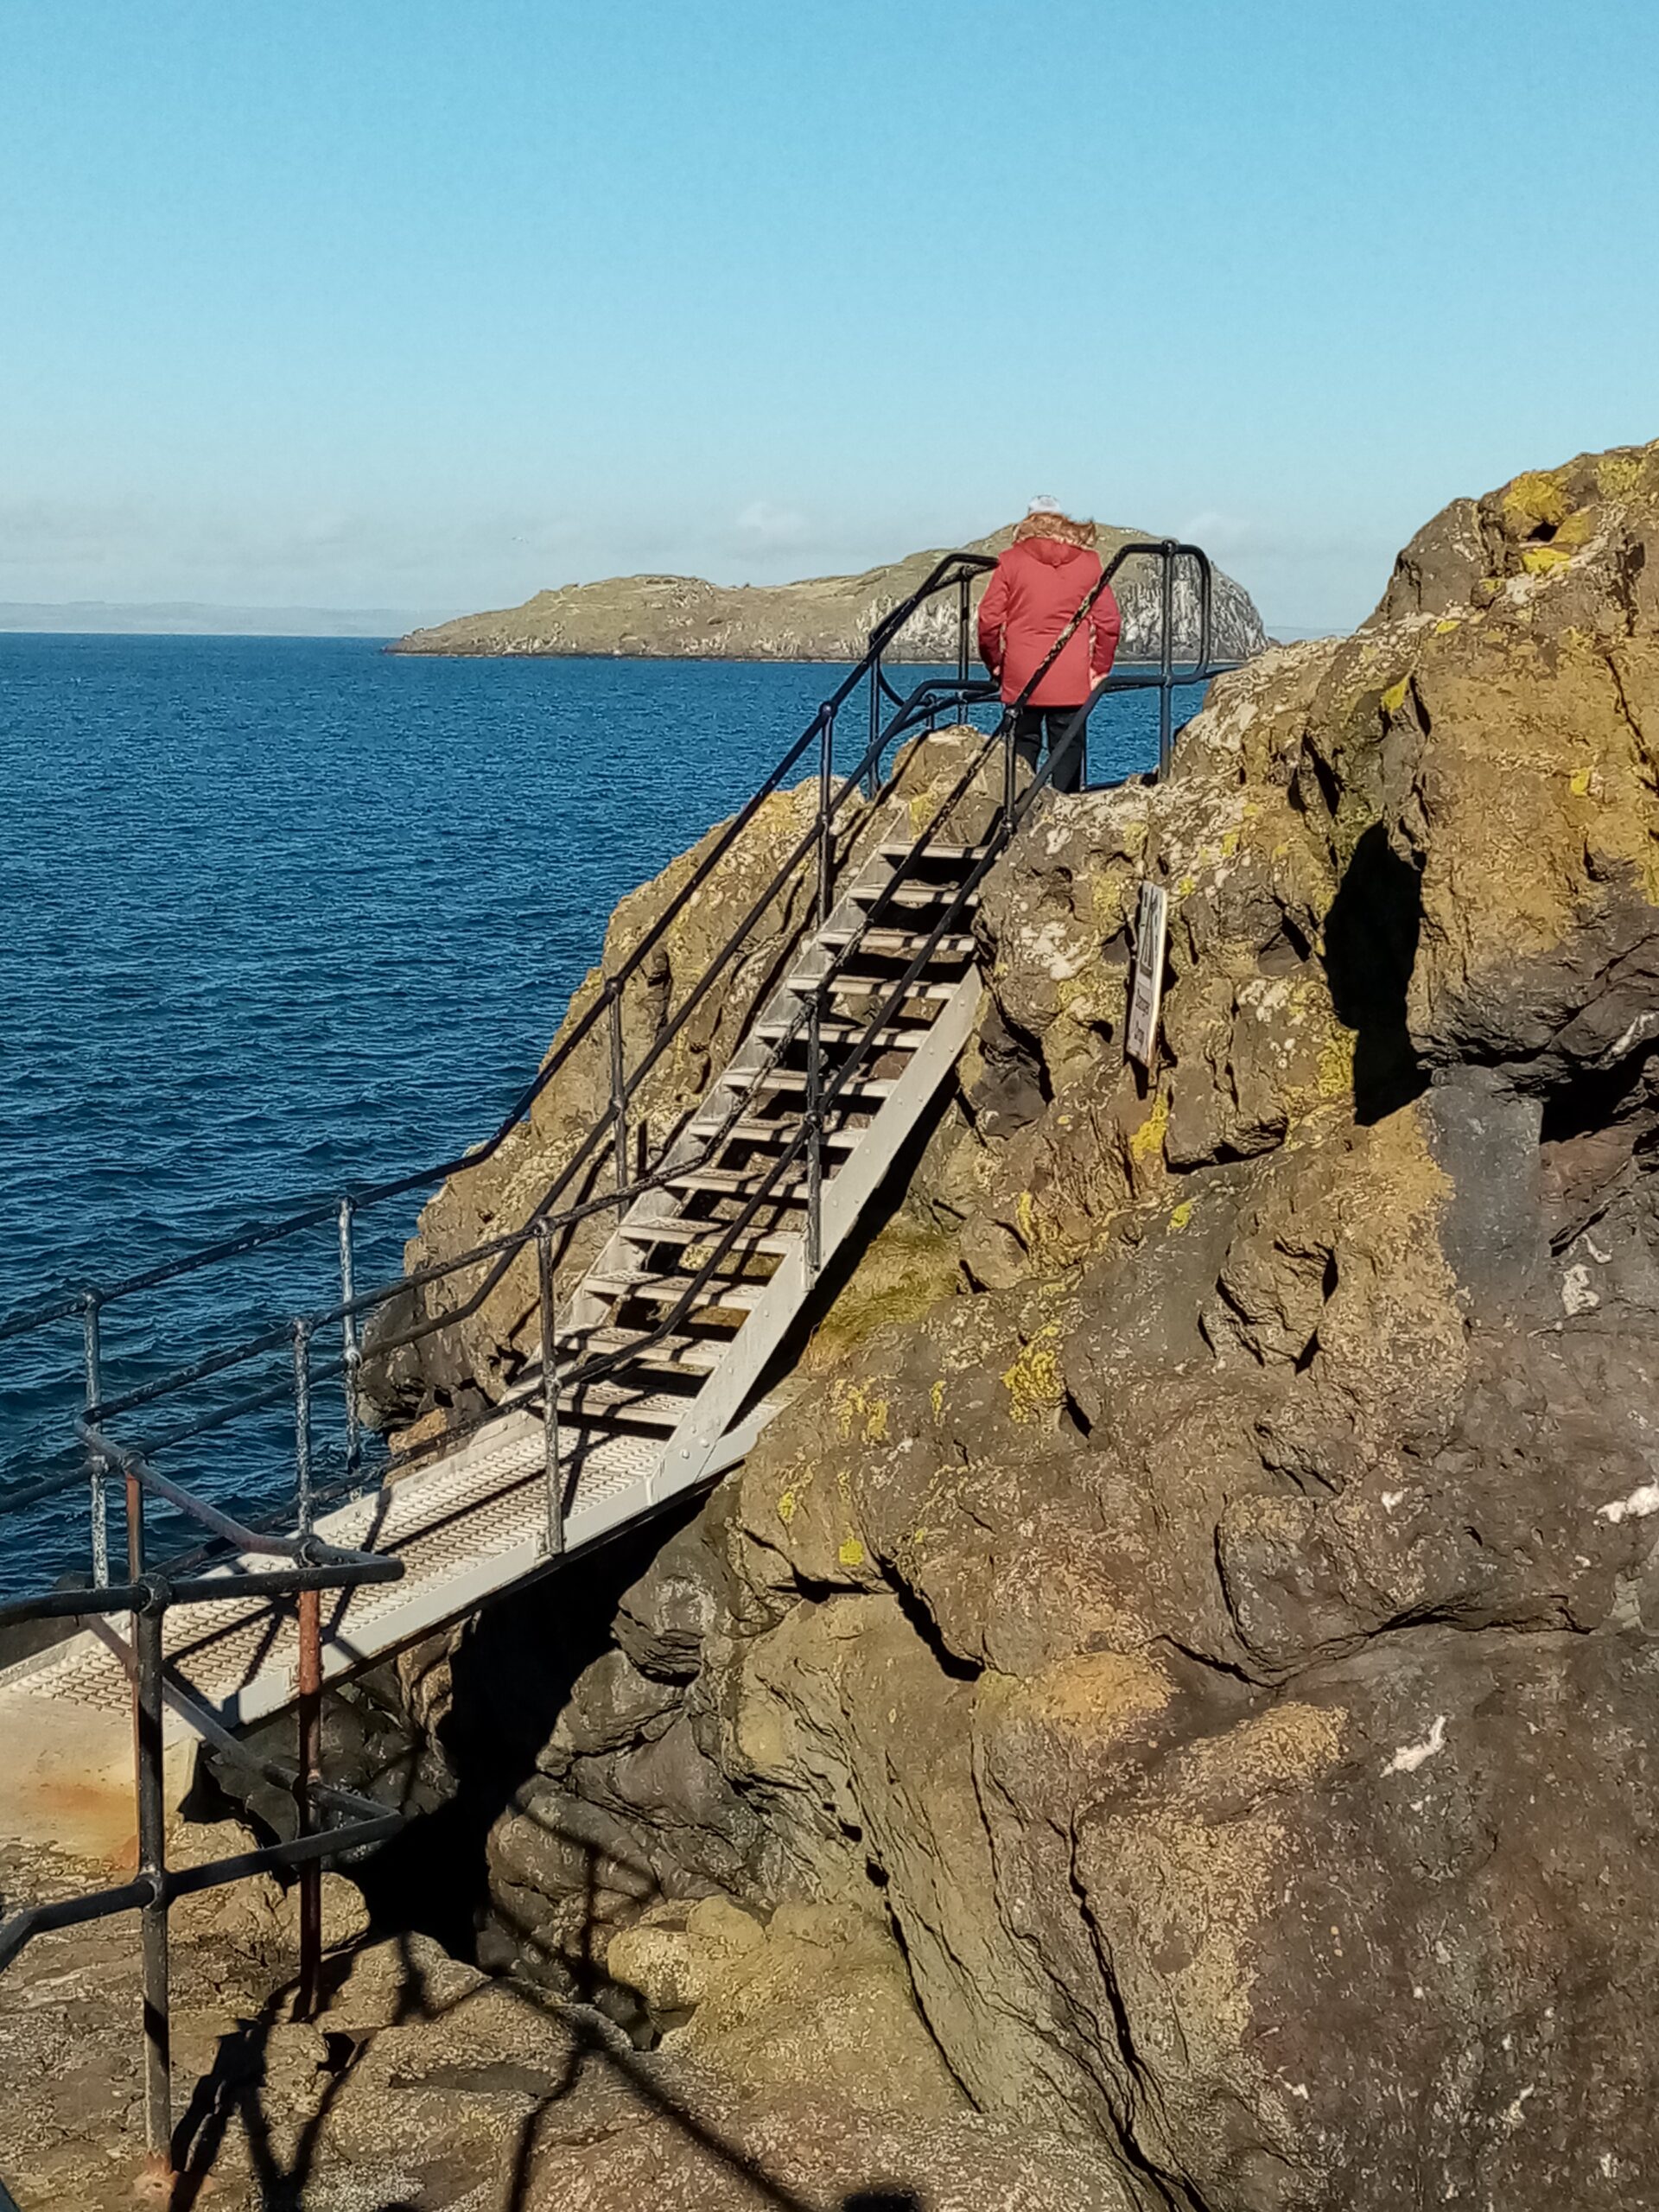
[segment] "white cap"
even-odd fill
[[[1063,514],[1066,512],[1058,500],[1050,496],[1040,496],[1031,500],[1027,511],[1028,517],[1041,514]]]

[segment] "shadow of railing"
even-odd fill
[[[270,2085],[271,2044],[294,1994],[293,1984],[276,1993],[255,2018],[222,2037],[212,2066],[196,2084],[173,2139],[174,2177],[167,2212],[192,2212],[213,2200],[233,2128],[238,2129],[264,2212],[305,2212],[309,2193],[324,2179],[329,2123],[351,2090],[353,2074],[377,2032],[419,2022],[437,2024],[459,2018],[482,1992],[475,1988],[448,2003],[429,2001],[423,1969],[406,1944],[404,1983],[391,2018],[379,2029],[329,2033],[326,2010],[319,2024],[338,2065],[286,2157],[279,2147],[286,2128]],[[550,2171],[559,2148],[540,2141],[548,2120],[575,2095],[591,2066],[612,2071],[641,2109],[639,2122],[662,2120],[758,2204],[779,2212],[929,2212],[924,2189],[885,2174],[833,2196],[809,2195],[775,2171],[664,2079],[661,2066],[630,2047],[623,2032],[586,2005],[567,2004],[508,1980],[483,1985],[524,2006],[527,2022],[553,2018],[569,2042],[563,2065],[517,2123],[501,2169],[500,2212],[528,2212],[532,2193],[556,2177]],[[348,1955],[331,1962],[335,1987],[351,1961]]]

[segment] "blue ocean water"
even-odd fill
[[[398,658],[360,640],[0,635],[0,1319],[87,1284],[105,1284],[313,1200],[440,1160],[489,1132],[538,1060],[618,899],[745,799],[843,671],[822,665]],[[110,1310],[104,1321],[106,1397],[220,1342],[227,1320],[250,1328],[334,1296],[334,1236],[330,1229]],[[78,1322],[0,1344],[0,1491],[73,1461],[72,1423],[82,1389]],[[243,1509],[272,1504],[288,1468],[282,1416],[258,1430],[207,1436],[163,1459],[169,1471]],[[86,1511],[79,1492],[0,1523],[0,1592],[86,1567]],[[1147,766],[1156,754],[1152,695],[1109,698],[1091,724],[1091,774],[1099,780]],[[416,1196],[360,1225],[359,1285],[395,1275],[420,1200]]]

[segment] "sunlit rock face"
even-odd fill
[[[698,1518],[603,1598],[495,1845],[497,1917],[552,1973],[567,1970],[582,1870],[618,1866],[604,1928],[684,1930],[703,1897],[858,1915],[896,1942],[931,2050],[983,2113],[1084,2139],[1115,2163],[1128,2203],[1229,2211],[1656,2202],[1659,2059],[1645,2014],[1658,1962],[1659,1230],[1659,447],[1586,458],[1449,509],[1412,541],[1376,615],[1352,638],[1275,651],[1217,684],[1166,784],[1049,801],[989,880],[982,915],[988,995],[948,1112],[804,1361],[798,1395]],[[1149,1079],[1122,1052],[1135,900],[1146,878],[1167,888],[1172,918],[1160,1058]],[[616,1980],[666,1974],[658,1948],[616,1942]],[[592,1834],[586,1851],[532,1853],[524,1824]],[[517,1653],[561,1649],[552,1606]],[[488,1651],[488,1624],[454,1652],[457,1677]]]

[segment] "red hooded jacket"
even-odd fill
[[[1103,572],[1096,552],[1055,536],[1031,536],[1014,543],[1001,555],[979,610],[977,635],[980,658],[1000,683],[1004,702],[1015,699],[1049,652]],[[1110,587],[1106,587],[1027,702],[1042,708],[1077,707],[1089,696],[1092,677],[1109,673],[1120,639],[1121,614]]]

